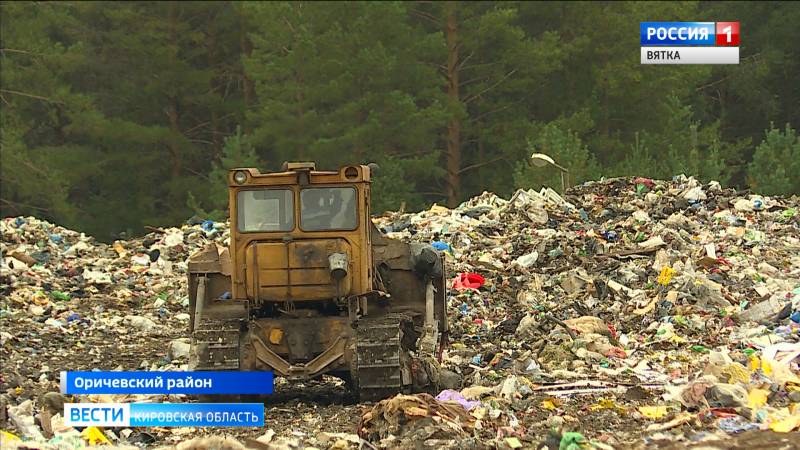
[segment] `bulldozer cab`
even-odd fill
[[[232,285],[234,298],[247,299],[255,305],[267,302],[302,302],[361,295],[370,290],[372,285],[370,201],[370,167],[363,165],[346,166],[337,171],[317,171],[313,163],[286,163],[281,172],[263,174],[252,168],[230,170],[229,174],[231,233]]]

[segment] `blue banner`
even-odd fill
[[[61,392],[65,394],[230,394],[272,394],[274,385],[272,372],[236,371],[161,372],[125,371],[83,371],[81,372],[61,372]]]
[[[260,403],[229,403],[209,404],[199,403],[195,404],[161,403],[135,403],[130,406],[130,427],[142,426],[147,427],[213,426],[224,427],[240,427],[244,426],[263,427],[264,423],[264,405]]]
[[[715,22],[640,22],[640,38],[641,46],[711,46],[715,45]]]
[[[107,427],[182,427],[187,426],[198,427],[202,426],[231,427],[264,427],[264,405],[259,403],[85,403],[66,403],[64,411],[65,425],[76,427],[98,426]]]

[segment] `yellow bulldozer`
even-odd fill
[[[188,260],[191,338],[190,366],[191,370],[269,370],[289,380],[310,380],[325,374],[340,377],[362,399],[377,399],[397,392],[436,389],[438,381],[438,363],[448,330],[446,310],[446,278],[443,254],[427,244],[408,243],[386,237],[372,222],[370,212],[370,179],[377,171],[377,165],[350,165],[335,171],[317,171],[314,163],[284,163],[280,172],[262,173],[253,168],[232,169],[228,175],[230,226],[230,245],[226,248],[211,243]]]

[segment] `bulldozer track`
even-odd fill
[[[201,361],[197,361],[193,370],[201,371],[206,370],[240,370],[239,352],[241,325],[240,319],[225,319],[219,320],[203,319],[193,333],[192,338],[195,348],[206,348],[208,357]]]
[[[377,318],[365,318],[359,320],[356,333],[357,341],[356,346],[358,391],[360,400],[379,400],[403,391],[404,385],[402,371],[407,350],[403,348],[403,333],[405,328],[411,325],[411,318],[404,314],[393,314]]]

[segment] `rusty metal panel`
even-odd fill
[[[288,344],[290,339],[307,341],[313,357],[318,355],[335,342],[340,337],[351,338],[355,332],[349,325],[346,318],[340,317],[316,317],[314,318],[263,319],[254,320],[252,333],[261,340],[275,353],[286,359],[298,359],[296,355],[290,355],[290,349]],[[276,344],[270,341],[269,334],[274,329],[281,330],[283,335],[280,341]]]
[[[329,270],[326,268],[312,268],[308,269],[290,269],[290,272],[291,286],[307,286],[316,285],[328,287],[333,286]]]
[[[330,239],[326,240],[317,239],[313,240],[293,242],[289,244],[289,267],[294,268],[328,268],[328,255],[335,252],[343,252],[342,247],[346,245],[342,239]]]
[[[280,301],[285,300],[301,301],[306,300],[320,300],[333,298],[339,296],[336,286],[329,284],[327,285],[293,285],[270,287],[261,287],[260,292],[260,297],[266,300]],[[344,293],[347,288],[343,288]]]
[[[322,286],[324,285],[314,285],[310,286],[291,286],[291,292],[292,298],[300,300],[314,300],[334,298],[338,295],[336,287],[332,285]]]
[[[259,270],[259,283],[260,287],[288,286],[289,282],[289,272],[285,269],[269,269],[265,270]]]
[[[285,243],[261,243],[256,244],[257,258],[257,262],[259,269],[285,269],[288,267],[287,262],[287,249]]]
[[[283,285],[285,286],[267,287],[260,287],[260,297],[268,300],[289,299],[289,286]]]
[[[254,267],[248,267],[247,276],[247,286],[257,286],[258,297],[268,301],[293,300],[316,300],[343,296],[351,292],[352,278],[360,276],[359,272],[354,272],[350,246],[345,239],[313,239],[291,242],[257,242],[250,245],[245,253],[246,260],[255,262]],[[328,256],[335,252],[346,253],[351,261],[347,276],[337,285],[331,277],[328,265]],[[250,288],[247,295],[252,295]]]

